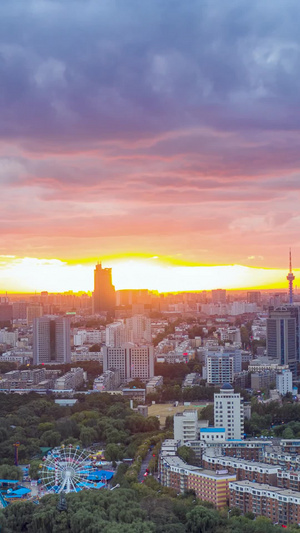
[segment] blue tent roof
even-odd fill
[[[95,471],[89,474],[87,478],[89,480],[103,480],[101,479],[109,480],[113,477],[114,473],[115,472],[103,470],[98,470],[100,471]]]
[[[21,496],[27,494],[31,492],[31,490],[24,487],[22,487],[20,488],[15,490],[10,493],[10,494],[19,495]]]
[[[0,483],[15,484],[19,484],[19,482],[20,481],[16,480],[0,479]]]

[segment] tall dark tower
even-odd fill
[[[97,314],[112,312],[115,306],[115,288],[112,282],[112,268],[102,268],[101,263],[96,265],[94,272],[94,281],[93,304],[93,313]]]
[[[292,272],[292,263],[291,250],[290,248],[289,255],[289,272],[287,276],[287,279],[289,283],[289,304],[293,304],[293,282],[295,278],[294,274]]]

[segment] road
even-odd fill
[[[144,480],[144,474],[147,468],[149,463],[152,456],[152,450],[149,450],[145,458],[142,462],[141,468],[138,477],[138,481],[141,482]]]

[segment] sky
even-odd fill
[[[297,269],[300,259],[300,215],[299,211],[300,169],[300,34],[299,30],[300,4],[298,0],[187,0],[25,0],[2,0],[0,4],[0,192],[0,291],[92,289],[94,263],[99,260],[112,268],[116,288],[144,286],[159,290],[179,290],[223,287],[286,286],[289,246],[293,251],[293,264]]]

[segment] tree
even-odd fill
[[[29,474],[30,478],[35,480],[39,479],[40,475],[40,469],[41,461],[39,460],[32,460],[30,463]]]
[[[282,435],[283,438],[288,439],[293,439],[295,436],[293,430],[292,431],[291,427],[286,427],[283,432]]]
[[[218,524],[219,520],[219,516],[216,512],[206,508],[202,506],[197,506],[191,511],[187,514],[187,531],[193,533],[208,533],[213,532]]]
[[[21,468],[7,464],[4,464],[0,465],[0,478],[3,479],[16,480],[21,481],[23,477],[23,473]]]
[[[116,461],[120,459],[120,455],[121,455],[120,451],[120,447],[116,444],[112,443],[106,446],[105,453],[105,459],[109,461]]]
[[[97,440],[97,434],[96,430],[91,427],[82,427],[79,438],[82,443],[83,447],[87,447]]]
[[[196,465],[197,463],[196,455],[194,450],[190,447],[184,445],[184,446],[179,447],[177,452],[179,456],[182,459],[187,463],[191,465]]]
[[[212,425],[213,427],[214,421],[214,405],[210,404],[212,405],[208,405],[203,409],[200,412],[199,418],[202,420],[208,420],[210,425]]]
[[[41,442],[41,446],[48,447],[54,447],[58,446],[61,442],[61,435],[57,431],[53,431],[49,430],[51,431],[47,431],[42,434],[40,442]]]

